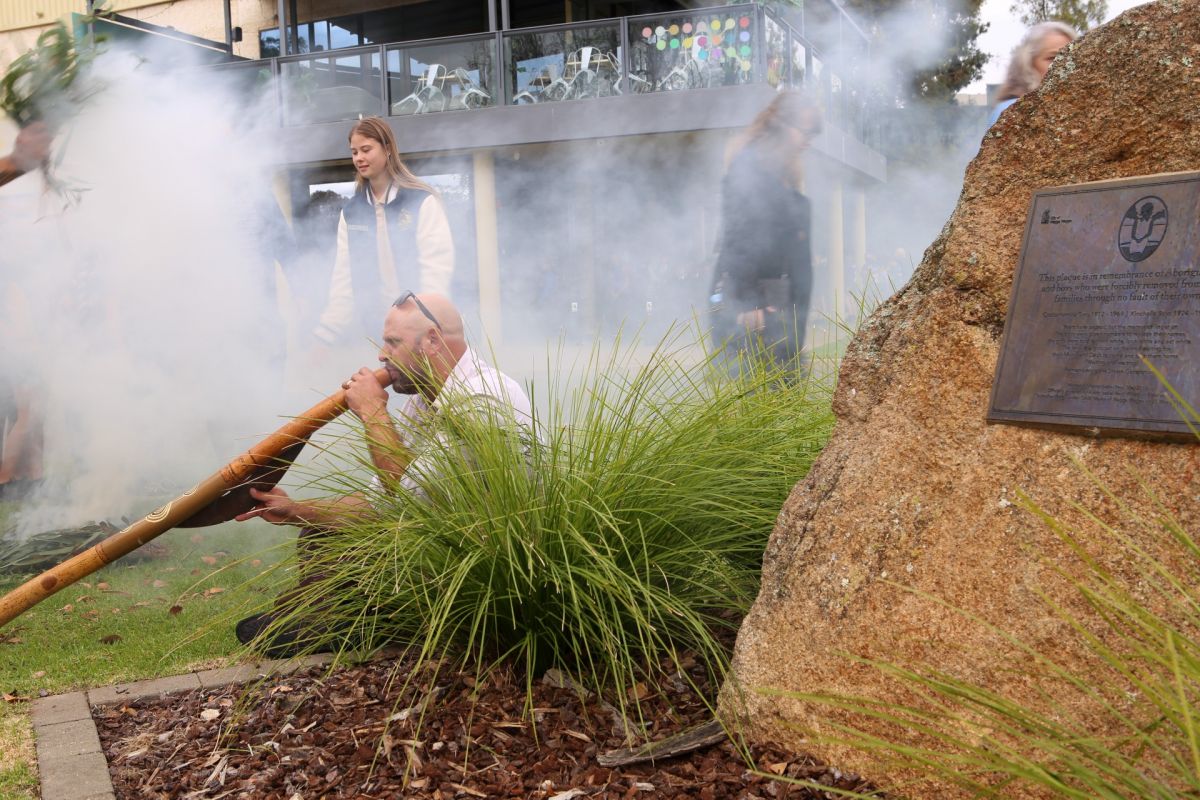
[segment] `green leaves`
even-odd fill
[[[14,60],[0,80],[0,109],[22,127],[35,122],[44,122],[50,131],[56,133],[76,112],[78,105],[87,99],[88,93],[77,80],[86,65],[95,54],[95,50],[81,50],[67,26],[61,20],[40,34],[34,47]],[[61,195],[69,205],[77,202],[84,190],[80,187],[56,177],[53,163],[48,161],[41,166],[47,189]],[[79,17],[80,24],[86,25],[109,12],[102,3],[90,15]]]
[[[0,82],[0,108],[22,127],[36,121],[46,121],[53,129],[69,111],[69,104],[73,101],[70,91],[83,66],[88,62],[89,55],[80,51],[69,29],[60,21],[51,26],[39,36],[34,47],[13,61]],[[92,15],[81,18],[81,23],[85,25],[107,12],[99,6]]]

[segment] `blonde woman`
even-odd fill
[[[376,116],[357,121],[349,135],[350,152],[356,172],[356,193],[341,211],[337,236],[337,254],[331,279],[328,303],[313,334],[326,345],[376,336],[382,325],[383,313],[394,298],[407,288],[449,296],[454,269],[454,246],[448,221],[440,196],[430,185],[416,177],[401,159],[393,132],[386,121]]]

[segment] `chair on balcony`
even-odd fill
[[[552,85],[556,85],[561,80],[558,75],[556,65],[549,64],[530,80],[526,89],[513,96],[513,103],[517,105],[537,103],[541,100],[547,88]]]
[[[447,73],[446,67],[440,64],[430,64],[413,92],[391,106],[391,115],[407,115],[445,111],[448,104],[444,89]]]
[[[658,82],[656,89],[660,91],[672,91],[684,89],[706,88],[723,83],[723,73],[713,69],[712,65],[689,56],[676,66],[663,78]]]
[[[568,67],[573,67],[574,71],[568,82],[566,94],[563,99],[583,99],[596,96],[599,88],[597,79],[598,63],[593,59],[597,54],[596,47],[586,46],[571,54],[567,62]]]
[[[607,51],[602,53],[596,58],[597,70],[601,85],[599,95],[622,95],[621,83],[623,78],[628,78],[630,91],[635,94],[653,91],[653,85],[643,77],[631,71],[626,75],[615,52]]]
[[[459,91],[450,98],[449,109],[454,110],[473,109],[485,107],[491,104],[491,96],[474,82],[466,69],[459,67],[451,71],[452,80],[458,85]]]

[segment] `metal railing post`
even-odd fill
[[[766,22],[767,14],[765,6],[756,6],[756,13],[750,16],[757,29],[752,37],[755,47],[754,61],[756,74],[756,79],[751,83],[768,83],[766,51],[768,46],[768,39]]]
[[[497,31],[495,35],[495,50],[496,70],[498,79],[501,83],[500,88],[501,105],[505,106],[512,105],[513,94],[509,79],[510,75],[505,51],[503,31]]]
[[[270,66],[272,77],[272,87],[275,100],[277,122],[280,128],[284,127],[285,122],[284,111],[284,100],[283,83],[281,66],[277,57],[270,59]]]
[[[628,96],[632,85],[629,79],[629,74],[632,67],[632,61],[630,49],[628,17],[619,17],[619,38],[621,73],[619,81],[619,93],[623,96]]]
[[[790,25],[785,23],[786,26],[784,39],[786,68],[786,87],[789,89],[794,89],[793,78],[793,31]],[[781,82],[784,77],[781,74]]]
[[[380,59],[380,95],[381,111],[380,116],[386,119],[390,115],[389,90],[389,85],[387,75],[387,48],[385,44],[380,44],[377,49]]]

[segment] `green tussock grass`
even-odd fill
[[[597,347],[583,361],[565,365],[551,352],[547,385],[530,387],[536,414],[532,430],[518,426],[501,408],[447,402],[415,466],[408,469],[417,491],[380,487],[362,451],[342,469],[313,479],[328,495],[356,491],[371,498],[372,510],[326,538],[305,569],[319,577],[297,593],[294,616],[334,631],[335,646],[360,649],[391,642],[406,643],[421,661],[447,661],[481,673],[500,663],[517,666],[531,681],[553,665],[624,705],[627,688],[674,663],[685,651],[697,654],[718,677],[727,659],[719,631],[734,630],[756,595],[763,549],[785,498],[819,453],[833,425],[827,385],[752,357],[732,371],[714,363],[690,335],[675,331],[649,350],[619,341],[609,352]]]

